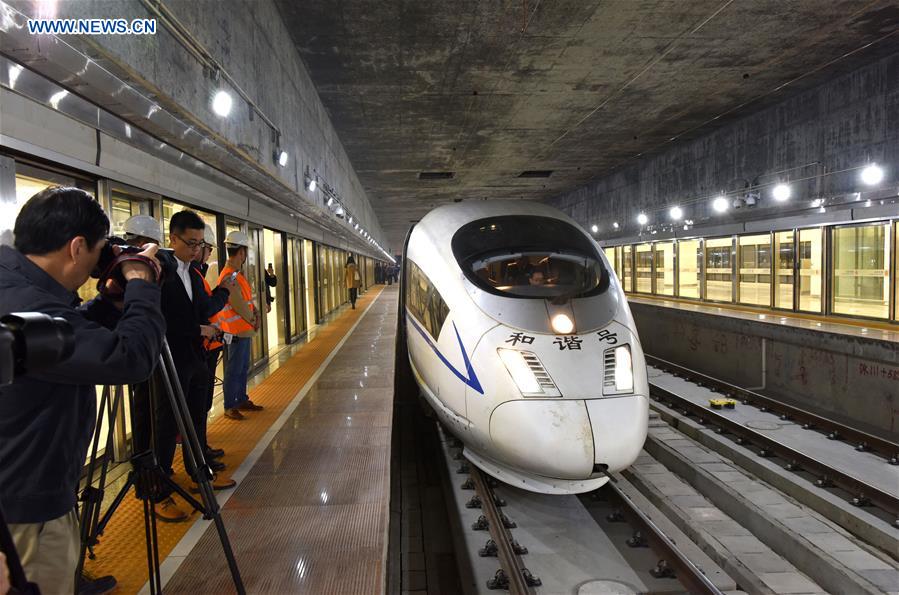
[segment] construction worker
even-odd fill
[[[243,411],[256,411],[264,409],[250,400],[246,392],[252,340],[261,322],[259,311],[253,301],[252,289],[241,271],[247,260],[250,245],[248,236],[240,231],[233,231],[228,234],[225,242],[228,260],[219,277],[219,284],[229,277],[233,277],[239,286],[240,291],[232,291],[228,303],[222,311],[223,317],[220,323],[223,331],[228,352],[224,383],[225,417],[234,420],[244,420]]]
[[[158,221],[154,218],[148,215],[139,214],[133,216],[126,220],[123,227],[124,231],[124,238],[130,246],[140,247],[148,243],[153,243],[161,245],[163,240],[163,235],[161,227]]]
[[[207,427],[208,415],[212,407],[218,362],[223,350],[223,344],[221,335],[210,338],[204,338],[204,348],[206,352],[206,365],[208,373],[208,378],[205,407],[206,413],[197,432],[199,442],[204,449],[207,462],[214,472],[225,469],[225,464],[217,460],[224,456],[224,450],[210,447],[207,440]],[[208,261],[217,244],[214,231],[210,225],[206,223],[204,233],[204,240],[198,260],[193,263],[197,266],[193,270],[200,276],[207,294],[212,295],[212,290],[206,278],[209,266]],[[221,330],[221,322],[225,316],[219,311],[209,318],[208,323]],[[234,284],[232,291],[239,291],[239,287]]]

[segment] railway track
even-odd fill
[[[757,455],[764,457],[777,456],[786,462],[785,469],[795,472],[804,470],[816,476],[815,485],[821,488],[839,487],[847,493],[849,502],[858,507],[874,506],[884,511],[892,517],[895,526],[899,526],[899,496],[852,476],[820,459],[796,449],[724,415],[650,382],[650,396],[687,416],[692,416],[713,427],[719,433],[728,433],[734,436],[739,444],[755,446]],[[873,450],[883,455],[899,452],[899,445],[798,408],[780,403],[772,399],[648,355],[647,361],[652,365],[709,389],[753,405],[764,411],[776,412],[782,418],[802,423],[804,427],[826,429],[829,438],[843,437],[866,447],[857,450]],[[889,456],[890,463],[895,458],[895,454]]]
[[[633,529],[632,547],[648,546],[658,558],[658,563],[649,573],[658,578],[674,578],[690,593],[705,595],[722,595],[722,591],[717,588],[702,571],[681,552],[673,541],[624,493],[616,485],[613,479],[599,491],[616,509],[609,521],[627,521]],[[487,584],[489,589],[506,589],[513,595],[525,594],[532,595],[540,592],[541,580],[533,576],[524,563],[522,556],[528,552],[514,540],[510,529],[515,527],[500,513],[498,505],[504,503],[494,492],[487,477],[475,467],[468,466],[469,473],[475,492],[476,503],[472,506],[481,508],[491,538],[480,552],[481,555],[496,555],[502,567]]]
[[[769,411],[778,415],[784,420],[791,420],[802,424],[805,429],[822,431],[830,439],[843,440],[852,444],[857,450],[873,452],[883,457],[892,465],[899,465],[899,444],[876,435],[869,433],[798,407],[784,403],[751,390],[746,389],[657,357],[646,354],[645,358],[648,363],[673,375],[687,379],[694,383],[756,407],[763,411]]]

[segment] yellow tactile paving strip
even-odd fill
[[[358,299],[356,310],[348,309],[326,324],[317,328],[315,338],[261,384],[248,393],[255,403],[265,406],[265,411],[247,413],[247,419],[238,422],[221,417],[210,423],[207,431],[210,444],[227,451],[223,460],[228,466],[219,476],[226,477],[239,466],[300,390],[311,378],[373,300],[379,295],[384,286],[374,286]],[[137,593],[147,581],[147,561],[142,503],[133,497],[133,490],[116,512],[95,550],[96,560],[86,560],[85,569],[97,576],[112,574],[118,581],[117,593]],[[196,512],[188,522],[174,524],[157,523],[160,563],[171,552],[199,516]],[[179,449],[174,465],[176,482],[183,486],[189,486],[190,482],[185,472]],[[179,497],[174,496],[185,509],[189,508]]]

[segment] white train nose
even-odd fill
[[[515,400],[502,403],[494,409],[490,419],[490,433],[496,454],[496,458],[520,470],[546,477],[565,479],[585,479],[592,473],[594,462],[594,438],[587,406],[583,400]]]
[[[648,398],[642,395],[630,395],[613,398],[590,399],[585,402],[592,426],[595,463],[607,465],[609,471],[614,472],[626,468],[637,458],[646,438],[648,422]]]

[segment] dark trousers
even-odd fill
[[[160,373],[157,368],[148,380],[131,386],[132,451],[135,456],[152,449],[157,461],[164,474],[170,469],[176,445],[177,427],[171,408],[170,400]],[[159,481],[153,491],[153,500],[159,502],[168,497],[173,490]]]
[[[199,355],[191,352],[183,353],[172,352],[179,381],[188,410],[189,420],[197,435],[200,446],[205,444],[206,397],[208,374],[205,362]],[[157,432],[161,435],[167,435],[170,431],[177,433],[177,424],[168,398],[157,399]],[[171,469],[175,452],[175,440],[167,441],[158,440],[157,460],[163,469]],[[185,469],[193,477],[194,470],[187,456],[184,456]],[[182,435],[182,445],[187,443],[189,438]],[[182,454],[186,454],[183,445]]]
[[[215,388],[216,374],[216,370],[220,356],[223,351],[221,347],[206,353],[207,384],[205,404],[205,413],[202,417],[201,426],[201,431],[198,429],[198,436],[201,446],[205,449],[209,449],[207,438],[207,429],[208,415],[212,407]]]
[[[349,288],[349,298],[353,308],[355,308],[355,304],[357,299],[358,289],[356,288]]]

